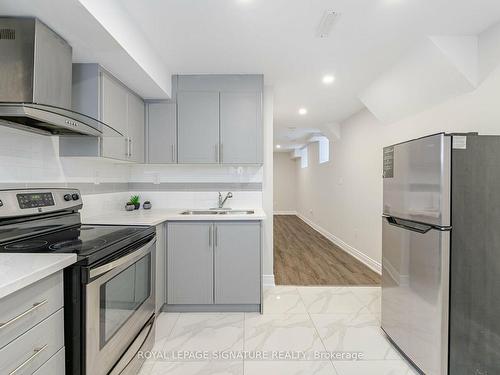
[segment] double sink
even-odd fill
[[[188,210],[181,212],[181,215],[251,215],[255,213],[254,210],[245,210],[215,209],[210,209],[208,210]]]

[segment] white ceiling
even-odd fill
[[[123,5],[174,73],[264,73],[266,84],[274,86],[275,98],[275,143],[294,144],[293,137],[304,138],[303,128],[315,132],[327,124],[338,123],[363,107],[357,94],[410,48],[429,35],[472,35],[480,32],[500,19],[500,1],[496,0],[224,0],[201,1],[197,0],[120,0]],[[321,17],[327,8],[341,13],[329,38],[320,40],[315,34]],[[327,73],[335,75],[336,81],[330,86],[323,85],[322,76]],[[307,107],[308,113],[305,117],[298,114],[299,107]],[[289,126],[300,128],[289,132]]]
[[[351,115],[363,107],[357,95],[410,49],[431,35],[476,35],[500,19],[500,0],[141,0],[106,0],[122,7],[124,12],[113,12],[105,9],[110,17],[118,17],[123,13],[130,24],[130,33],[136,33],[136,40],[143,39],[172,74],[195,73],[264,73],[266,84],[275,87],[275,140],[284,146],[300,144],[308,135],[333,126]],[[99,3],[95,0],[3,0],[0,9],[5,14],[13,13],[38,15],[76,46],[76,55],[98,41],[92,39],[92,33],[88,33],[86,38],[72,36],[71,21],[82,26],[76,11],[63,10],[66,3],[81,9],[80,3]],[[323,14],[328,8],[340,13],[329,38],[323,39],[316,37],[316,30]],[[337,78],[331,86],[324,86],[321,80],[324,74],[332,74]],[[307,107],[308,113],[305,117],[298,114],[299,107]],[[114,59],[108,63],[120,64],[121,59]],[[80,58],[86,61],[87,54]]]

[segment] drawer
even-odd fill
[[[61,349],[45,363],[37,370],[35,371],[33,375],[65,375],[65,349],[64,347]]]
[[[63,277],[62,270],[1,299],[0,308],[0,349],[39,323],[58,310],[63,307]]]
[[[0,374],[9,374],[14,373],[18,375],[32,374],[36,370],[64,346],[64,330],[63,309],[61,309],[34,327],[0,350]]]

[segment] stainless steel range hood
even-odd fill
[[[0,17],[0,125],[8,126],[43,134],[52,134],[101,136],[105,133],[109,136],[120,136],[120,134],[98,120],[70,110],[71,106],[72,78],[72,48],[68,43],[39,20],[34,18],[24,18]]]

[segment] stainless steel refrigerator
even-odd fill
[[[382,316],[382,328],[396,347],[423,373],[430,375],[487,375],[500,374],[500,137],[471,134],[437,134],[386,147],[383,151]]]

